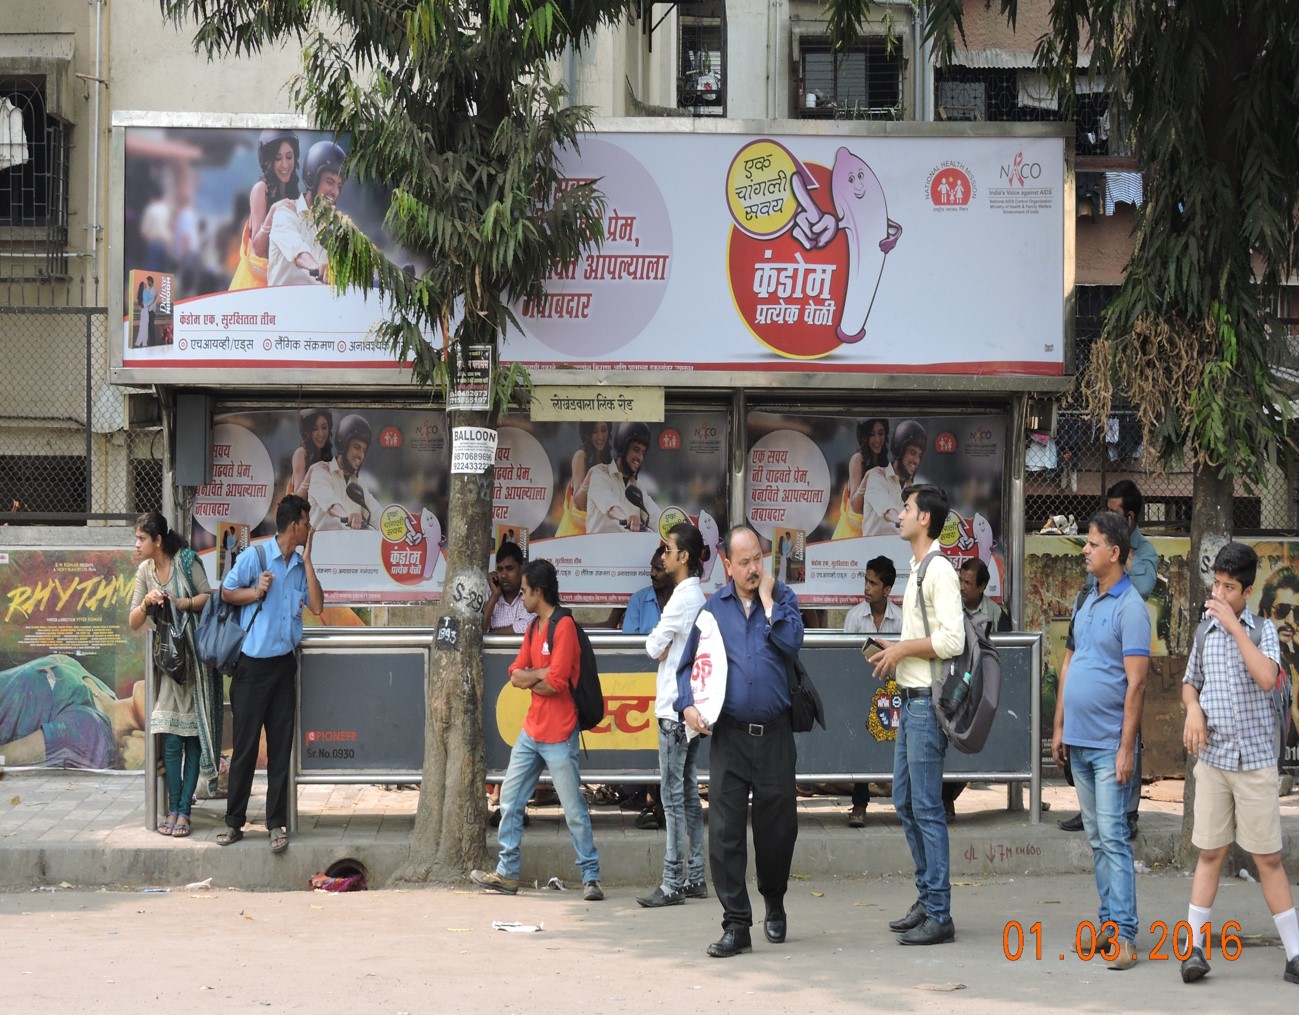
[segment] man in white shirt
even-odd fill
[[[303,167],[304,194],[297,199],[278,202],[269,213],[273,215],[269,239],[267,281],[270,286],[328,283],[328,261],[326,252],[319,242],[315,228],[308,221],[308,211],[318,201],[332,207],[341,195],[342,174],[346,153],[332,141],[320,141],[308,150]]]
[[[615,459],[613,463],[595,465],[589,472],[586,523],[586,533],[653,531],[658,527],[659,507],[637,482],[640,470],[651,443],[651,433],[646,423],[634,422],[620,426],[615,441]]]
[[[328,462],[318,462],[309,470],[310,480],[308,489],[312,530],[323,531],[346,529],[377,528],[382,507],[361,481],[360,470],[365,460],[372,437],[371,430],[366,419],[358,414],[350,414],[341,421],[338,432],[338,454]]]
[[[866,634],[883,633],[896,634],[902,630],[902,608],[891,600],[890,595],[896,579],[896,569],[890,557],[880,555],[867,562],[864,585],[864,599],[848,612],[844,625],[844,632]],[[852,789],[851,806],[848,822],[849,827],[860,828],[865,826],[865,817],[870,798],[869,782],[855,782]]]
[[[656,626],[646,638],[646,653],[659,661],[655,713],[659,728],[660,798],[666,820],[666,843],[662,882],[647,896],[636,898],[641,907],[658,908],[683,904],[686,898],[706,898],[707,891],[704,879],[704,829],[696,766],[699,738],[687,739],[685,726],[675,708],[678,665],[696,619],[705,602],[701,586],[703,538],[698,528],[688,523],[678,523],[669,531],[663,559],[665,570],[676,584]]]
[[[890,929],[900,934],[900,944],[929,945],[954,941],[955,931],[950,912],[951,895],[949,843],[942,799],[943,763],[947,740],[937,722],[933,695],[935,661],[956,656],[964,648],[964,616],[956,571],[940,551],[930,558],[922,591],[918,579],[919,566],[932,551],[949,513],[947,494],[935,486],[926,484],[904,489],[904,506],[899,517],[898,534],[912,546],[911,569],[904,596],[901,638],[875,655],[872,661],[881,679],[894,674],[903,703],[895,748],[893,799],[915,863],[918,898],[904,917],[890,923]]]
[[[863,482],[862,536],[893,535],[898,533],[898,519],[903,503],[903,488],[914,481],[927,446],[927,433],[916,420],[903,420],[895,429],[890,442],[891,460],[889,464],[869,470]]]

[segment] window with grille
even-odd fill
[[[825,39],[803,39],[799,46],[800,69],[799,116],[806,118],[817,117],[844,119],[902,119],[902,85],[905,62],[901,40],[894,37],[876,36],[864,39],[850,51],[834,52]]]
[[[64,124],[47,110],[42,77],[0,77],[0,278],[34,280],[67,277],[68,201],[68,132]]]
[[[696,116],[726,116],[726,34],[725,5],[721,3],[696,3],[682,9],[679,5],[677,102],[679,106],[687,108]]]

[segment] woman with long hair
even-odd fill
[[[864,485],[866,476],[870,469],[887,466],[890,461],[888,446],[888,421],[883,418],[871,418],[858,423],[856,429],[858,449],[849,460],[849,477],[842,494],[839,517],[832,539],[853,538],[862,535]]]
[[[167,817],[158,827],[159,833],[181,838],[190,834],[192,800],[200,775],[207,780],[210,794],[216,791],[223,716],[222,685],[215,672],[199,662],[195,642],[197,619],[212,592],[204,568],[180,535],[169,529],[166,519],[157,510],[138,516],[135,531],[135,550],[138,563],[128,619],[133,633],[158,619],[166,619],[170,605],[178,609],[184,617],[184,666],[177,675],[160,674],[149,733],[163,733],[163,752],[169,801]]]
[[[562,517],[555,536],[577,535],[586,533],[586,511],[590,469],[596,465],[610,463],[613,459],[611,427],[607,421],[579,423],[579,436],[581,445],[571,459],[571,477],[566,492]]]
[[[325,408],[311,407],[299,411],[300,446],[294,450],[292,457],[292,475],[287,491],[305,499],[309,496],[311,467],[319,462],[327,462],[333,457],[332,442],[333,414]]]
[[[299,139],[293,131],[282,129],[262,130],[258,140],[258,160],[262,175],[249,192],[249,213],[240,246],[240,261],[229,286],[230,291],[243,289],[265,287],[267,283],[268,252],[273,210],[282,201],[295,201],[300,195],[298,168],[300,156]]]

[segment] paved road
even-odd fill
[[[1182,985],[1175,962],[1149,959],[1158,935],[1140,936],[1141,963],[1132,971],[1116,972],[1078,960],[1070,948],[1078,922],[1095,917],[1094,885],[1087,875],[962,880],[954,888],[955,944],[925,949],[900,948],[884,926],[913,899],[910,880],[898,877],[795,880],[788,898],[791,937],[780,947],[757,941],[753,952],[728,960],[708,959],[703,948],[719,934],[720,909],[714,899],[656,912],[638,908],[631,888],[613,888],[604,904],[584,904],[575,893],[526,890],[515,898],[449,889],[333,895],[305,892],[172,891],[166,894],[61,891],[0,894],[3,988],[6,1011],[83,1012],[99,1006],[108,1011],[337,1012],[799,1012],[872,1008],[899,1013],[994,1012],[1000,1015],[1035,1012],[1295,1012],[1299,989],[1280,978],[1284,959],[1256,884],[1224,882],[1214,920],[1239,919],[1245,946],[1236,962],[1215,959],[1212,976],[1196,985]],[[1185,918],[1188,878],[1142,874],[1138,886],[1143,926]],[[1002,932],[1009,920],[1041,924],[1043,958],[1034,958],[1032,941],[1017,962],[1005,957]],[[541,933],[517,934],[493,931],[493,920],[545,924]]]

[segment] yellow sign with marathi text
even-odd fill
[[[656,694],[656,672],[602,672],[600,679],[605,701],[606,715],[602,723],[581,735],[588,750],[658,750],[658,733],[654,713]],[[532,697],[531,693],[506,684],[498,695],[495,712],[497,728],[502,739],[512,747],[517,738]]]

